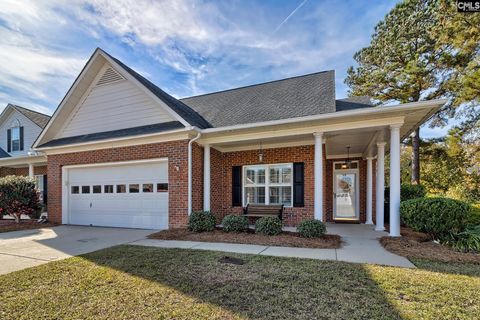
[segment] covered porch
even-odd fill
[[[203,209],[224,215],[242,212],[242,207],[249,203],[275,204],[282,203],[286,206],[283,217],[285,226],[296,226],[302,219],[313,218],[327,222],[365,223],[378,231],[384,231],[384,199],[385,173],[389,169],[390,179],[390,236],[400,236],[400,142],[435,112],[444,101],[428,102],[345,111],[309,117],[264,123],[253,126],[243,125],[225,129],[206,129],[198,141],[203,147]],[[385,153],[390,152],[390,168],[385,168]],[[235,174],[235,168],[241,168],[241,181]]]

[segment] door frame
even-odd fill
[[[62,224],[69,224],[70,220],[69,199],[70,190],[69,177],[69,169],[80,168],[96,167],[109,166],[126,165],[143,164],[152,163],[167,162],[167,177],[170,184],[170,178],[168,162],[168,158],[164,158],[159,158],[140,160],[122,161],[116,162],[112,162],[92,163],[84,164],[68,165],[62,166],[62,207]]]
[[[333,162],[332,169],[333,172],[332,177],[332,191],[331,195],[333,200],[332,203],[332,217],[333,221],[359,221],[360,217],[360,189],[359,191],[360,183],[359,184],[360,176],[360,162],[357,160],[351,162],[353,163],[357,163],[357,169],[335,169],[335,163],[345,163],[345,161],[337,161]],[[355,218],[336,218],[336,212],[335,189],[335,178],[337,173],[353,173],[356,175],[355,182]]]

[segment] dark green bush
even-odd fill
[[[401,187],[401,201],[405,201],[418,198],[422,198],[426,196],[426,191],[424,186],[422,185],[402,184]],[[385,193],[384,198],[386,203],[389,203],[389,195],[390,197],[389,191],[390,191],[389,187],[385,187]]]
[[[256,221],[255,228],[255,232],[260,234],[267,235],[277,235],[281,233],[282,229],[282,224],[281,220],[277,217],[262,217]]]
[[[312,219],[307,219],[302,221],[301,221],[297,228],[298,233],[303,237],[308,238],[314,238],[323,236],[326,232],[326,228],[324,224],[320,220]]]
[[[188,227],[190,231],[197,232],[213,231],[215,227],[216,223],[216,218],[214,214],[208,211],[198,211],[196,212],[192,212],[189,218],[189,220]]]
[[[18,224],[22,214],[30,216],[38,210],[39,206],[39,200],[34,181],[30,178],[21,176],[8,176],[0,179],[0,214],[4,215],[8,214],[13,216]]]
[[[249,226],[247,217],[243,216],[233,215],[226,215],[222,221],[223,229],[223,231],[228,232],[243,232],[247,231]]]
[[[470,206],[466,203],[457,200],[446,198],[419,198],[401,202],[400,207],[401,219],[404,224],[416,231],[428,233],[434,239],[442,240],[447,238],[452,233],[456,234],[462,232],[467,224],[470,214]]]

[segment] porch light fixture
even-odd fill
[[[263,163],[263,155],[264,157],[263,151],[262,144],[260,141],[260,147],[258,156],[260,164],[261,163]]]
[[[341,166],[342,169],[347,169],[351,168],[351,161],[349,155],[350,146],[347,146],[347,158],[346,162],[344,162]]]

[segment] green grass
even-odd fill
[[[480,315],[480,278],[476,272],[471,275],[460,275],[446,266],[442,268],[425,263],[416,270],[339,262],[232,254],[231,256],[244,259],[246,263],[242,265],[223,264],[217,261],[226,253],[175,249],[162,249],[132,246],[119,246],[85,255],[51,263],[9,274],[0,277],[0,319],[238,319],[449,319],[472,319]]]

